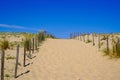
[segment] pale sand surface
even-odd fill
[[[96,46],[93,47],[92,44],[86,44],[82,42],[77,40],[53,39],[48,39],[40,46],[39,53],[35,53],[34,55],[36,55],[36,58],[32,59],[33,60],[29,61],[34,63],[30,65],[25,68],[22,72],[29,70],[30,70],[30,72],[21,76],[15,80],[120,80],[120,59],[110,59],[109,57],[105,56],[98,50]],[[18,73],[20,73],[19,71]]]

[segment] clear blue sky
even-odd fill
[[[46,30],[61,38],[65,38],[69,37],[69,33],[72,32],[102,32],[106,33],[111,32],[120,32],[120,1],[118,0],[0,0],[0,31],[19,31],[36,32],[36,30],[40,30],[41,29]]]

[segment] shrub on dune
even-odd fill
[[[86,44],[87,43],[91,43],[92,41],[91,40],[87,40]]]
[[[27,51],[31,50],[30,49],[31,44],[29,43],[31,43],[31,39],[32,35],[28,34],[25,34],[24,36],[25,38],[24,43]]]
[[[0,48],[5,50],[8,49],[9,49],[9,41],[6,39],[4,39],[0,41]]]
[[[38,36],[38,41],[40,42],[45,40],[45,32],[44,31],[40,31],[37,36]]]
[[[105,55],[109,55],[110,50],[106,48],[104,48],[103,51],[104,54],[105,52]]]

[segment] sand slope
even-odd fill
[[[35,53],[34,55],[38,56],[30,61],[34,63],[27,67],[26,67],[25,71],[28,70],[30,70],[31,71],[27,74],[25,74],[17,79],[15,80],[120,80],[120,59],[111,59],[107,57],[102,55],[103,54],[99,52],[96,47],[91,46],[93,45],[87,44],[86,44],[77,40],[73,40],[55,39],[49,39],[43,43],[41,47],[40,45],[39,53]]]

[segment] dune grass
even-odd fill
[[[104,50],[102,51],[106,54],[104,55],[108,55],[114,57],[120,57],[120,39],[118,37],[117,39],[112,37],[112,49],[109,49],[109,47],[107,51],[107,48],[102,49]]]
[[[40,31],[37,36],[38,36],[38,41],[41,42],[45,40],[45,32],[44,31]]]
[[[0,40],[0,49],[5,49],[3,50],[9,49],[9,41],[7,39],[4,39]]]
[[[31,39],[33,36],[29,34],[25,34],[24,37],[25,37],[24,42],[26,49],[28,52],[30,50],[29,46],[31,46]]]
[[[89,38],[86,43],[91,43],[92,41],[93,40],[89,40]]]

